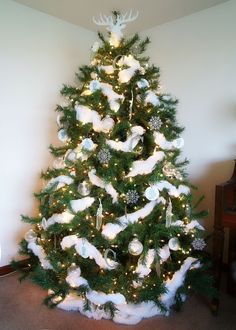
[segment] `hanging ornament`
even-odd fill
[[[161,119],[157,116],[152,116],[149,121],[148,123],[151,128],[151,129],[155,130],[159,130],[162,124],[162,123]]]
[[[86,241],[88,241],[84,238],[82,238],[82,245],[80,253],[82,257],[86,259],[87,258],[89,257],[88,249],[86,247]]]
[[[65,142],[69,139],[69,138],[65,129],[60,129],[58,133],[58,137],[60,141]]]
[[[81,148],[85,150],[91,151],[93,150],[95,145],[91,139],[89,138],[85,138],[81,143]]]
[[[142,89],[143,88],[149,87],[149,83],[148,82],[146,79],[142,79],[137,82],[137,86]]]
[[[132,119],[132,115],[133,105],[134,95],[132,89],[131,92],[131,100],[128,102],[130,102],[129,113],[129,119]]]
[[[157,276],[160,277],[161,275],[161,271],[160,260],[157,260],[155,267],[156,269]]]
[[[135,238],[129,243],[128,248],[129,253],[135,256],[137,256],[141,254],[143,250],[143,246],[141,242],[136,238]]]
[[[132,282],[132,286],[135,288],[137,288],[141,286],[142,286],[143,280],[141,279],[136,279],[138,280],[133,280]]]
[[[168,243],[168,245],[171,250],[176,251],[180,249],[180,244],[178,238],[174,237],[175,238],[171,238]]]
[[[62,127],[61,118],[64,116],[62,114],[58,114],[56,120],[58,127]]]
[[[64,157],[65,157],[65,160],[74,161],[75,161],[77,156],[75,151],[71,149],[67,150],[67,151]]]
[[[104,149],[101,149],[98,153],[97,157],[100,163],[104,164],[108,163],[111,158],[111,155],[108,149],[102,148]]]
[[[84,181],[78,185],[78,191],[82,196],[86,196],[90,194],[91,190],[91,186],[88,182]]]
[[[126,200],[127,204],[136,204],[139,198],[139,195],[136,190],[128,190],[128,192],[126,194]]]
[[[105,261],[109,268],[113,269],[117,267],[117,262],[114,262],[116,261],[110,259],[109,257],[108,259],[108,254],[111,253],[113,254],[113,258],[116,259],[116,253],[111,249],[106,249],[104,255],[104,257]]]
[[[155,186],[152,186],[148,187],[145,191],[145,196],[148,200],[153,201],[158,199],[159,197],[159,191]]]
[[[169,201],[166,211],[166,226],[167,228],[171,226],[172,218],[173,214],[172,213],[172,203],[170,198]]]
[[[96,229],[99,230],[100,230],[102,226],[102,222],[103,214],[102,216],[103,209],[100,197],[99,199],[99,206],[97,210],[96,217]]]
[[[118,69],[116,68],[120,66],[119,64],[119,60],[124,56],[120,54],[116,56],[113,61],[112,65],[114,69]]]
[[[64,159],[60,157],[58,158],[56,158],[53,163],[53,167],[56,169],[64,168],[65,164]]]
[[[163,174],[168,177],[174,177],[179,180],[183,179],[182,178],[182,176],[178,170],[169,162],[167,162],[163,167]]]
[[[37,234],[33,231],[35,230],[31,229],[27,232],[26,233],[24,237],[27,242],[35,241],[37,237]]]
[[[204,240],[205,239],[199,238],[195,238],[192,243],[193,248],[196,250],[203,250],[205,248],[206,244]]]

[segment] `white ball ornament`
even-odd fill
[[[168,243],[168,245],[171,250],[176,251],[180,249],[180,244],[178,238],[174,237],[175,238],[171,238]]]
[[[65,129],[60,129],[58,133],[58,139],[63,142],[66,142],[69,138]]]
[[[148,200],[153,201],[158,199],[159,195],[159,191],[155,186],[152,186],[148,187],[145,191],[145,196]]]
[[[89,150],[87,151],[92,151],[94,147],[94,143],[93,142],[90,138],[86,138],[82,141],[81,145],[82,149]]]
[[[129,253],[135,256],[137,256],[141,254],[143,250],[143,246],[141,242],[136,238],[135,238],[129,243],[128,248]]]

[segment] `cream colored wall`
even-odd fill
[[[212,231],[214,212],[214,193],[215,185],[224,182],[231,176],[233,169],[233,160],[236,156],[236,1],[230,1],[225,3],[169,23],[144,31],[141,35],[150,36],[151,42],[148,52],[152,62],[161,67],[161,81],[165,91],[170,92],[179,99],[178,116],[179,123],[187,128],[183,135],[185,141],[184,154],[191,162],[188,168],[191,181],[199,187],[199,196],[202,192],[206,197],[201,206],[210,210],[210,216],[206,223],[208,230]]]
[[[20,222],[20,214],[34,214],[36,206],[32,193],[38,189],[40,184],[39,177],[40,172],[48,166],[50,158],[47,148],[51,142],[56,142],[55,106],[59,101],[59,92],[63,83],[73,83],[74,73],[81,64],[89,63],[89,49],[96,38],[94,33],[18,4],[9,0],[0,0],[0,7],[0,124],[1,176],[0,199],[0,239],[2,254],[0,266],[8,264],[16,254],[18,248],[17,243],[25,232],[27,226]]]

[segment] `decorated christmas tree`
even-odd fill
[[[149,64],[149,58],[142,56],[149,42],[148,38],[141,40],[137,34],[129,38],[124,38],[122,32],[126,23],[137,18],[131,12],[122,15],[115,11],[112,16],[102,16],[94,23],[107,26],[108,38],[98,32],[99,39],[92,47],[92,59],[89,65],[82,66],[77,74],[78,86],[64,86],[61,93],[66,98],[66,104],[57,106],[58,139],[64,144],[49,147],[54,158],[53,166],[41,174],[46,181],[44,188],[35,195],[39,202],[39,213],[37,217],[22,216],[23,220],[33,225],[21,243],[20,252],[29,257],[29,266],[23,272],[49,292],[44,302],[49,306],[57,306],[66,310],[76,310],[91,318],[111,318],[117,323],[135,324],[143,318],[159,315],[168,315],[172,306],[179,308],[189,291],[194,290],[209,293],[210,278],[205,274],[206,261],[204,229],[199,222],[206,212],[196,212],[189,181],[185,168],[188,161],[181,159],[181,150],[184,144],[181,134],[183,130],[176,121],[177,100],[160,89],[159,68]]]

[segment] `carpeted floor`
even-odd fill
[[[17,279],[19,275],[15,274],[4,278],[0,278],[0,330],[92,330],[122,330],[126,329],[145,330],[206,330],[236,330],[236,298],[230,296],[225,293],[223,288],[221,295],[221,306],[219,314],[217,317],[212,316],[208,306],[203,300],[194,296],[190,297],[186,302],[183,309],[180,313],[172,313],[170,317],[156,317],[144,320],[137,325],[133,326],[127,326],[115,324],[111,321],[103,320],[91,320],[75,312],[67,312],[57,309],[50,310],[41,303],[46,293],[38,287],[26,280],[20,284]]]

